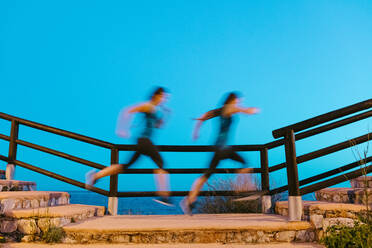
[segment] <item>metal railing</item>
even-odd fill
[[[315,183],[314,182],[333,176],[362,165],[367,164],[371,161],[371,157],[354,162],[300,181],[298,175],[298,164],[328,155],[329,154],[349,148],[356,145],[369,141],[372,137],[372,133],[368,133],[364,135],[330,146],[299,156],[296,155],[295,141],[309,137],[349,124],[371,117],[372,113],[372,99],[371,99],[343,108],[291,125],[272,131],[274,138],[281,138],[283,139],[265,145],[268,147],[274,147],[284,144],[286,157],[286,162],[269,167],[269,172],[271,172],[285,168],[287,169],[287,175],[288,185],[270,190],[271,195],[279,193],[288,190],[289,196],[289,220],[297,220],[301,219],[302,207],[295,209],[297,204],[291,204],[291,201],[298,203],[300,196],[309,193],[331,186],[347,181],[360,176],[366,173],[372,172],[372,165],[365,165],[365,167],[325,180]],[[335,120],[363,111],[366,111],[347,118],[336,121]],[[313,184],[300,188],[300,186],[306,185],[312,183]],[[335,121],[328,124],[324,123]],[[318,127],[322,124],[326,125]],[[310,129],[306,131],[303,130]]]
[[[355,178],[365,173],[360,169],[304,187],[300,187],[335,175],[359,166],[363,163],[370,163],[372,158],[355,162],[300,181],[298,179],[298,164],[318,158],[368,141],[372,134],[370,133],[299,156],[296,155],[295,142],[331,130],[368,118],[372,116],[372,98],[365,101],[334,111],[285,127],[273,131],[273,136],[280,139],[261,145],[237,145],[232,147],[237,151],[255,151],[260,153],[260,168],[253,168],[246,173],[256,173],[261,175],[261,189],[267,195],[273,195],[288,190],[290,197],[296,197]],[[102,169],[107,166],[59,151],[32,143],[18,138],[19,126],[22,125],[94,145],[110,150],[111,157],[107,165],[119,163],[119,151],[132,151],[136,149],[135,145],[119,145],[70,132],[2,113],[0,113],[0,118],[11,122],[10,136],[0,134],[0,138],[9,142],[9,149],[8,156],[0,155],[0,160],[29,169],[36,172],[81,188],[85,187],[84,183],[38,167],[17,159],[17,147],[20,145],[98,169]],[[110,197],[132,197],[155,196],[156,192],[152,191],[142,192],[118,192],[118,175],[112,175],[110,179],[109,191],[92,186],[91,191]],[[214,152],[214,146],[173,146],[161,145],[157,147],[162,152]],[[269,173],[287,168],[288,185],[270,190]],[[269,167],[268,150],[285,145],[286,162]],[[165,169],[171,174],[203,174],[207,169],[185,168]],[[123,174],[153,174],[153,169],[132,169],[128,168]],[[237,169],[228,168],[226,169],[216,169],[214,173],[236,173]],[[237,195],[235,191],[216,191],[214,195]],[[185,196],[188,191],[171,191],[172,196]],[[365,167],[367,173],[372,172],[372,165]],[[241,193],[238,195],[249,195],[257,191]],[[209,195],[209,191],[202,191],[200,195]],[[339,120],[333,121],[352,114],[356,115]]]
[[[0,118],[11,122],[11,127],[10,136],[0,134],[0,138],[9,142],[9,149],[8,156],[0,155],[0,160],[6,161],[9,164],[13,164],[36,172],[81,188],[86,188],[84,183],[44,169],[26,162],[17,159],[17,152],[18,146],[23,146],[75,162],[98,169],[102,169],[107,166],[69,154],[23,140],[19,139],[19,126],[26,126],[43,131],[87,143],[110,150],[111,155],[111,159],[107,161],[107,165],[119,163],[119,151],[135,151],[136,145],[120,145],[111,143],[75,133],[23,119],[0,112]],[[114,175],[110,177],[109,191],[96,187],[91,187],[89,190],[108,197],[135,197],[156,196],[157,192],[153,191],[139,192],[118,192],[118,175]],[[172,146],[160,145],[158,147],[161,152],[210,152],[214,151],[214,146]],[[207,169],[179,168],[174,169],[169,168],[164,169],[171,174],[203,174]],[[262,156],[267,156],[263,151],[266,149],[261,145],[238,145],[232,147],[238,151],[260,151]],[[154,169],[132,169],[128,168],[123,174],[153,174]],[[246,173],[260,173],[269,170],[265,158],[261,164],[262,168],[253,168]],[[236,173],[238,169],[230,168],[216,169],[215,173],[221,174]],[[171,196],[182,196],[187,195],[188,191],[171,191]],[[237,193],[233,191],[218,191],[215,195],[236,195]],[[202,191],[200,195],[209,195],[210,191]],[[255,193],[258,191],[249,191],[241,194],[250,194]],[[265,175],[262,174],[263,182],[266,182]],[[263,187],[268,189],[269,185],[264,183]]]

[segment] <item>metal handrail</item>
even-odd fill
[[[294,147],[295,140],[296,141],[365,119],[372,116],[372,109],[347,118],[329,123],[319,127],[315,126],[358,112],[368,109],[372,107],[372,98],[365,101],[303,121],[298,123],[281,128],[273,131],[274,138],[283,137],[284,138],[268,143],[260,145],[236,145],[231,147],[237,151],[260,151],[261,168],[251,168],[247,173],[261,173],[261,178],[262,190],[266,191],[270,195],[282,192],[288,189],[292,190],[298,194],[311,191],[325,185],[343,180],[340,176],[330,179],[306,187],[300,190],[298,186],[323,179],[330,176],[340,173],[342,169],[355,168],[358,162],[353,163],[318,175],[304,180],[298,181],[297,163],[301,163],[313,159],[350,147],[352,145],[358,144],[368,141],[371,133],[309,153],[296,157]],[[37,167],[16,159],[17,145],[21,145],[95,168],[102,169],[107,166],[87,160],[66,153],[18,139],[18,133],[19,125],[23,125],[40,130],[105,148],[111,150],[111,159],[109,164],[119,163],[119,151],[135,151],[136,145],[115,144],[42,124],[2,113],[0,113],[0,118],[12,121],[11,136],[0,134],[0,138],[9,142],[9,153],[8,157],[0,155],[0,160],[6,161],[51,177],[79,187],[84,188],[85,184],[58,174]],[[137,196],[152,196],[156,192],[118,192],[118,175],[110,176],[110,190],[108,191],[99,188],[93,187],[90,190],[106,196],[124,197]],[[291,176],[289,179],[290,187],[285,186],[270,190],[269,183],[269,173],[286,167],[290,170]],[[214,152],[215,146],[199,145],[178,146],[165,145],[158,145],[158,150],[164,152]],[[268,167],[268,150],[278,147],[284,145],[286,146],[287,162]],[[168,168],[167,171],[171,174],[203,174],[207,169],[185,168],[180,168],[174,169]],[[154,169],[128,169],[122,174],[152,174]],[[215,173],[223,174],[228,173],[236,173],[238,169],[227,168],[225,169],[216,169]],[[235,195],[234,191],[220,191],[216,194],[227,195],[225,194]],[[172,191],[171,195],[186,195],[185,191]],[[348,173],[348,176],[352,176],[359,175],[360,170]],[[312,127],[316,127],[299,133],[295,133]],[[209,191],[203,191],[200,195],[206,195]]]
[[[332,153],[340,151],[365,142],[368,142],[372,136],[372,132],[346,141],[317,150],[306,154],[301,155],[296,157],[297,164],[298,164],[312,160],[318,158],[328,155]],[[286,167],[286,163],[280,163],[280,164],[273,166],[269,167],[269,172],[278,171],[276,170],[282,169]]]
[[[56,134],[61,136],[70,138],[101,147],[107,148],[111,150],[111,160],[109,164],[118,163],[118,155],[119,151],[134,151],[137,145],[130,145],[114,144],[86,136],[31,121],[6,114],[0,112],[0,118],[12,121],[11,136],[0,134],[0,138],[10,142],[9,157],[0,155],[0,160],[17,165],[47,176],[70,184],[81,188],[85,188],[85,184],[83,183],[24,162],[16,159],[17,146],[20,145],[82,164],[88,166],[99,169],[105,168],[105,165],[97,163],[87,160],[59,151],[23,140],[18,139],[18,135],[19,125],[23,125],[40,130]],[[95,187],[90,187],[89,190],[107,196],[114,196],[118,197],[131,196],[142,196],[153,195],[156,193],[150,191],[141,193],[135,192],[117,192],[118,175],[110,176],[110,190],[108,191]],[[158,146],[159,151],[172,152],[214,152],[215,146],[197,146],[193,145],[185,146],[177,146],[162,145]],[[167,168],[165,170],[172,174],[203,174],[207,169],[183,168],[174,169]],[[260,151],[265,147],[262,145],[237,145],[232,148],[238,151]],[[128,169],[121,174],[153,174],[154,169]],[[218,174],[237,173],[238,169],[232,168],[224,168],[213,171]],[[245,173],[262,173],[263,168],[252,168]],[[225,194],[236,195],[235,191],[221,191],[216,194]],[[185,195],[185,191],[174,191],[170,194],[177,195]],[[202,195],[208,194],[208,191],[201,191]],[[267,167],[267,164],[261,162],[261,166]]]
[[[98,146],[111,149],[115,146],[111,143],[97,139],[82,135],[72,132],[61,129],[56,128],[46,125],[31,121],[13,116],[0,112],[0,118],[3,119],[11,121],[15,121],[20,124],[44,131],[52,133],[66,137],[81,141],[83,142],[92,144]]]
[[[277,129],[272,132],[274,138],[285,137],[287,130],[293,130],[295,133],[315,126],[349,115],[357,112],[372,108],[372,99],[368,99],[368,100],[357,103],[346,107],[317,116],[285,127]]]

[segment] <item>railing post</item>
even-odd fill
[[[17,150],[17,145],[16,140],[18,139],[19,127],[19,122],[12,120],[11,125],[11,129],[9,146],[9,150],[8,157],[9,161],[6,168],[6,179],[8,180],[12,180],[14,179],[15,165],[14,161],[16,160]]]
[[[118,199],[117,195],[118,187],[118,175],[113,175],[111,176],[110,177],[110,187],[109,191],[108,208],[108,213],[112,215],[117,215],[118,209]],[[114,164],[118,164],[119,158],[119,152],[117,148],[113,148],[112,150],[111,148],[111,165]]]
[[[269,180],[269,176],[268,157],[268,148],[264,148],[260,150],[261,172],[261,189],[262,191],[266,191],[268,192],[270,189]],[[271,195],[267,194],[263,195],[261,200],[262,206],[262,213],[270,213],[271,211],[272,204],[271,199]]]
[[[291,129],[286,131],[285,138],[285,143],[286,165],[287,169],[288,189],[289,196],[288,199],[288,215],[289,221],[300,221],[302,214],[302,201],[300,193],[299,184],[298,171],[296,158],[295,139],[294,133],[293,129]]]

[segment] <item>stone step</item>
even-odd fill
[[[105,208],[104,206],[97,206],[78,204],[67,204],[69,205],[56,206],[35,208],[29,209],[25,209],[11,210],[4,213],[3,216],[11,218],[15,218],[19,219],[26,218],[44,218],[51,217],[49,218],[60,217],[70,217],[77,221],[83,219],[87,216],[87,217],[100,216],[104,216]]]
[[[372,188],[372,176],[362,176],[351,180],[350,181],[352,188]]]
[[[28,181],[10,180],[0,180],[0,192],[5,191],[32,191],[36,190],[36,184],[37,183]]]
[[[103,216],[106,207],[75,204],[70,204],[72,205],[56,206],[39,208],[12,210],[6,211],[0,219],[0,232],[11,235],[13,233],[18,232],[25,235],[34,235],[46,230],[51,226],[60,227],[68,224],[82,221],[95,216]]]
[[[45,207],[59,205],[64,205],[69,204],[69,194],[66,192],[39,191],[9,191],[7,192],[0,192],[0,214],[3,214],[8,211],[15,209],[28,209],[32,208]]]
[[[367,200],[366,193],[368,194],[368,198],[369,204],[372,208],[372,188],[365,188],[367,189],[361,188],[326,188],[315,192],[315,196],[318,201],[322,201],[338,203],[349,203],[362,204],[366,204]]]
[[[310,222],[312,226],[316,231],[318,239],[322,237],[324,232],[329,226],[337,224],[354,225],[354,221],[359,219],[358,217],[366,211],[367,206],[363,205],[346,203],[335,203],[316,201],[303,201],[303,208],[302,219]],[[283,216],[288,216],[288,201],[280,201],[275,203],[275,212]]]
[[[358,204],[342,203],[335,203],[320,201],[302,201],[303,207],[303,220],[309,220],[310,215],[315,213],[324,215],[326,217],[332,217],[336,216],[338,217],[353,218],[357,218],[357,214],[361,212],[366,210],[366,206]],[[278,201],[275,205],[275,213],[284,216],[288,216],[288,201]]]
[[[135,215],[105,216],[101,218],[93,218],[80,223],[72,223],[63,227],[66,234],[65,243],[125,243],[129,244],[174,243],[248,243],[289,242],[295,241],[306,242],[316,240],[315,233],[311,227],[310,223],[302,221],[296,222],[288,222],[287,218],[277,215],[255,214],[198,214],[193,216],[177,215]]]

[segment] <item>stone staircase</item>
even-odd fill
[[[321,238],[328,227],[337,224],[349,226],[353,226],[355,221],[358,220],[361,213],[367,211],[367,201],[368,199],[369,210],[371,210],[372,204],[372,176],[363,176],[358,178],[351,180],[351,188],[326,188],[315,192],[315,194],[317,201],[303,201],[303,207],[302,220],[309,221],[312,226],[315,230],[318,238]],[[284,216],[288,216],[288,202],[286,201],[276,202],[275,213]]]
[[[316,198],[318,201],[322,201],[338,203],[345,203],[366,204],[368,200],[369,207],[372,207],[372,176],[364,176],[351,180],[351,188],[328,188],[320,190],[315,193]]]
[[[95,216],[103,216],[105,211],[105,207],[99,206],[94,206],[75,204],[69,204],[70,195],[66,192],[42,191],[29,191],[36,186],[35,183],[18,181],[4,182],[5,180],[0,180],[0,185],[14,185],[15,188],[23,191],[4,191],[0,192],[0,231],[9,241],[18,241],[21,239],[24,241],[32,241],[38,238],[38,234],[42,233],[52,226],[61,227],[71,223],[77,223]]]
[[[239,243],[243,244],[254,243],[287,242],[314,242],[319,240],[329,226],[337,224],[353,225],[360,212],[366,210],[366,205],[356,204],[358,197],[349,197],[348,200],[353,199],[353,203],[317,201],[303,201],[303,220],[298,222],[288,222],[286,217],[288,213],[288,202],[277,202],[275,208],[275,214],[197,214],[192,216],[176,215],[132,215],[104,216],[105,207],[69,204],[69,194],[65,192],[31,191],[2,191],[0,195],[0,232],[6,234],[16,240],[21,240],[30,242],[36,241],[39,234],[45,232],[51,225],[64,228],[65,236],[62,242],[72,244],[99,243],[145,244],[174,244],[197,243]],[[323,196],[328,195],[327,200],[334,200],[334,196],[346,190],[323,189],[315,194]],[[361,183],[359,179],[353,182],[354,188],[348,190],[354,192],[359,192]],[[21,183],[16,184],[18,189],[29,189],[26,187],[20,187]],[[346,201],[346,197],[342,196],[335,199],[341,199]]]

